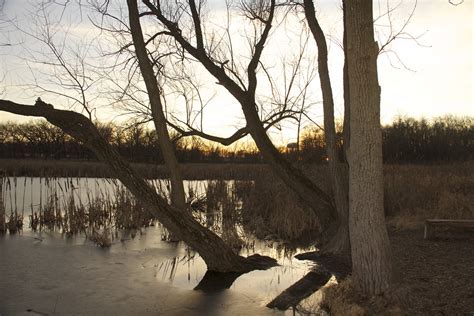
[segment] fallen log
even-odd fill
[[[317,269],[311,271],[302,278],[285,290],[269,303],[268,302],[267,307],[272,308],[276,308],[280,310],[287,310],[288,308],[296,306],[300,301],[308,297],[312,294],[318,290],[328,282],[331,277],[331,273],[323,268],[318,267]]]
[[[295,307],[300,301],[308,297],[317,291],[327,283],[332,276],[335,276],[338,281],[347,277],[351,271],[351,266],[349,261],[341,257],[325,255],[316,251],[314,252],[309,252],[297,255],[294,257],[300,260],[309,260],[318,263],[316,267],[302,278],[285,290],[270,302],[267,307],[272,308],[276,308],[280,310],[285,310],[291,307]]]

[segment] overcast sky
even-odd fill
[[[391,47],[392,53],[382,54],[379,58],[379,79],[382,89],[381,121],[389,124],[397,115],[429,118],[449,114],[474,116],[474,103],[473,99],[474,81],[473,65],[474,61],[474,44],[473,33],[474,25],[473,0],[466,0],[458,6],[453,6],[446,0],[419,0],[413,17],[406,30],[410,35],[419,36],[418,41],[399,39]],[[330,39],[330,62],[331,74],[336,100],[336,115],[342,115],[342,53],[336,42],[340,41],[341,25],[340,1],[318,1],[318,16],[323,29]],[[1,87],[6,90],[1,97],[24,103],[32,103],[32,96],[18,89],[18,84],[22,84],[29,72],[25,63],[20,61],[21,47],[3,46],[7,44],[15,44],[15,33],[5,33],[0,38],[0,78],[4,77]],[[242,122],[234,118],[242,117],[241,110],[233,101],[228,101],[229,107],[223,107],[221,103],[226,102],[226,95],[217,95],[216,102],[208,106],[212,114],[206,117],[207,130],[215,133],[228,134]],[[29,7],[26,0],[0,0],[0,8],[3,8],[3,17],[17,18],[20,25],[27,27],[29,21],[25,16]],[[392,2],[391,7],[400,5],[393,15],[395,29],[403,24],[413,7],[414,1]],[[282,142],[294,140],[294,132],[291,128],[282,135],[278,136]],[[208,2],[211,9],[222,9],[223,0],[213,0]],[[0,113],[0,121],[17,120],[19,117]],[[385,21],[379,20],[378,31],[387,30]],[[374,2],[374,16],[378,15],[379,2]],[[320,113],[317,109],[312,112],[314,119],[319,119]],[[316,81],[313,88],[319,89]],[[398,61],[396,55],[400,58],[404,65]]]

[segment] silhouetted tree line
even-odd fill
[[[469,117],[459,118],[460,117],[446,116],[448,117],[437,118],[430,122],[425,119],[417,120],[410,118],[399,118],[393,124],[383,128],[383,149],[385,162],[420,162],[469,160],[474,158],[474,118]]]
[[[390,125],[382,127],[384,160],[389,163],[459,161],[474,159],[474,122],[473,118],[444,117],[428,121],[424,119],[400,118]],[[95,160],[94,154],[56,127],[44,121],[36,121],[22,124],[9,123],[0,124],[0,158],[21,159],[27,158],[58,159]],[[125,128],[121,128],[113,124],[99,124],[101,133],[118,151],[122,155],[132,162],[145,162],[162,163],[163,159],[158,144],[157,136],[155,132],[140,125],[135,125]],[[257,163],[262,161],[260,154],[253,146],[243,144],[227,149],[221,146],[210,144],[198,138],[183,138],[174,142],[178,160],[182,162],[224,162]],[[326,155],[323,130],[318,129],[305,130],[298,147],[280,147],[290,160],[312,163],[320,163],[326,161]],[[338,147],[343,145],[341,140]],[[340,132],[338,137],[342,139]]]
[[[474,159],[474,118],[468,117],[460,117],[446,116],[429,121],[425,119],[418,120],[411,118],[398,118],[391,124],[382,127],[383,147],[383,153],[384,161],[388,163],[410,163],[456,161],[464,161]],[[315,162],[324,161],[326,158],[324,148],[324,132],[320,129],[313,129],[303,133],[301,144],[300,159],[304,161]],[[337,133],[339,141],[338,144],[340,150],[342,146],[342,132]]]
[[[0,158],[19,159],[29,158],[52,159],[95,160],[95,155],[87,148],[73,139],[58,128],[45,121],[35,121],[21,124],[11,123],[0,124]],[[110,124],[98,124],[99,130],[105,139],[123,156],[131,162],[144,162],[163,163],[163,157],[159,148],[157,135],[155,131],[146,128],[142,125],[135,125],[125,128]],[[209,144],[197,138],[181,138],[174,142],[177,159],[182,162],[246,162],[251,163],[260,162],[261,158],[257,150],[244,145],[235,147],[233,151],[225,150],[220,146]]]

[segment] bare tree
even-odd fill
[[[168,131],[167,124],[162,103],[162,97],[154,71],[147,52],[139,19],[139,14],[136,0],[127,0],[129,15],[129,23],[138,62],[147,90],[153,119],[158,136],[158,140],[164,159],[166,165],[171,177],[171,201],[176,207],[183,210],[186,208],[184,187],[183,184],[183,178],[175,155],[173,146]]]
[[[348,81],[350,93],[350,131],[351,139],[348,152],[349,172],[349,223],[354,283],[364,294],[371,295],[380,294],[389,289],[391,282],[391,262],[388,236],[384,218],[383,201],[383,176],[380,113],[380,89],[377,76],[377,58],[379,51],[378,43],[374,41],[373,10],[371,1],[353,0],[345,0],[345,17],[347,41]]]
[[[197,3],[191,0],[172,11],[160,2],[142,1],[150,11],[145,11],[141,15],[152,15],[156,17],[162,27],[167,30],[166,36],[171,36],[187,54],[199,62],[241,105],[246,121],[246,131],[251,135],[264,158],[269,164],[277,175],[291,188],[304,203],[318,213],[323,230],[327,229],[330,223],[333,223],[336,216],[332,199],[328,194],[318,187],[299,170],[286,161],[273,144],[267,134],[267,130],[262,123],[261,113],[258,112],[257,88],[258,84],[257,70],[261,64],[262,53],[270,33],[274,19],[276,7],[276,1],[242,1],[242,8],[245,15],[253,24],[254,36],[248,40],[251,47],[251,56],[245,68],[245,76],[241,76],[242,71],[237,69],[236,58],[230,53],[226,58],[216,53],[215,38],[208,39],[200,15],[201,2]],[[183,29],[178,18],[184,15],[192,17],[193,27],[191,31]],[[192,33],[192,37],[185,36]]]
[[[68,2],[51,4],[43,1],[35,4],[35,12],[30,17],[35,26],[29,30],[23,29],[11,22],[21,32],[45,47],[46,51],[40,48],[35,50],[25,49],[28,54],[27,63],[38,65],[35,69],[30,67],[35,83],[31,87],[41,95],[46,94],[59,96],[72,101],[72,109],[76,104],[85,111],[91,120],[96,110],[92,106],[101,94],[96,88],[103,79],[101,70],[107,67],[92,65],[85,59],[92,58],[89,53],[93,45],[98,44],[94,40],[88,41],[81,40],[77,45],[72,38],[73,44],[68,43],[70,27],[61,19],[68,4]],[[138,61],[138,75],[143,76],[146,87],[146,95],[149,101],[146,105],[155,124],[159,145],[163,155],[165,163],[170,174],[171,188],[171,200],[174,205],[182,210],[186,208],[183,180],[169,135],[163,111],[162,98],[154,71],[147,52],[137,14],[128,14],[130,19],[128,35],[133,35],[133,40],[131,46],[135,47],[134,56]],[[58,6],[63,10],[59,18],[52,14]],[[67,25],[62,27],[61,22]]]
[[[329,164],[331,182],[335,206],[338,214],[339,224],[335,236],[324,246],[323,251],[328,252],[350,256],[350,247],[348,221],[348,166],[346,158],[346,152],[350,142],[350,108],[347,69],[347,63],[345,63],[343,73],[344,99],[343,153],[341,162],[339,155],[336,136],[334,109],[334,101],[328,65],[328,53],[326,37],[318,21],[313,0],[303,0],[302,2],[296,1],[287,1],[285,5],[303,6],[306,20],[317,45],[318,65],[319,80],[323,99],[325,147]],[[396,27],[392,17],[393,12],[397,9],[397,5],[391,8],[389,0],[385,9],[379,8],[379,19],[385,18],[388,22],[388,26],[382,27],[377,33],[380,41],[384,44],[379,48],[379,54],[388,53],[396,57],[399,63],[406,67],[396,52],[390,49],[393,42],[399,39],[409,39],[414,41],[418,44],[419,37],[413,36],[406,30],[413,16],[416,6],[416,1],[410,13],[400,27]],[[346,28],[344,22],[343,49],[347,56]],[[343,12],[346,6],[343,2]]]
[[[263,264],[252,258],[246,259],[235,254],[232,249],[223,242],[221,238],[206,228],[201,226],[184,207],[178,207],[176,202],[172,207],[165,202],[149,184],[135,174],[131,168],[103,138],[91,120],[76,112],[55,109],[51,104],[45,102],[38,98],[34,106],[24,105],[5,100],[0,100],[0,110],[20,115],[43,117],[91,149],[99,159],[107,163],[117,177],[133,194],[141,199],[154,214],[159,221],[174,235],[184,241],[201,255],[210,270],[224,272],[242,272],[249,271],[255,268],[264,268],[275,264],[275,260],[270,260]],[[160,102],[162,97],[144,42],[140,28],[138,10],[135,1],[129,0],[130,10],[130,27],[136,54],[143,77],[144,76],[152,106],[151,110],[156,114],[158,133],[160,138],[169,154],[172,150],[163,110],[163,106]],[[68,73],[67,62],[60,53],[53,55],[59,60],[65,62],[58,64]],[[56,47],[50,43],[48,35],[45,42],[54,52]],[[84,106],[90,104],[83,102]]]
[[[35,95],[49,95],[67,101],[70,109],[76,109],[87,114],[89,118],[93,119],[95,110],[92,106],[100,95],[93,91],[100,81],[100,77],[96,76],[93,70],[94,66],[87,61],[88,58],[92,59],[90,52],[95,42],[95,37],[79,39],[71,33],[72,27],[63,21],[63,15],[67,7],[67,3],[53,3],[45,1],[34,3],[28,18],[31,27],[20,25],[14,20],[7,20],[9,24],[15,28],[17,33],[27,37],[22,45],[23,53],[21,58],[28,67],[33,83],[24,84],[25,89],[31,89]],[[62,8],[60,14],[53,14],[58,5]],[[27,45],[31,39],[34,45]]]
[[[348,225],[348,197],[347,174],[347,161],[341,163],[340,160],[337,145],[334,110],[334,101],[328,65],[328,51],[324,33],[317,19],[314,4],[312,0],[304,0],[303,4],[304,8],[305,16],[318,48],[318,70],[323,100],[324,118],[324,130],[326,149],[329,165],[332,189],[339,222],[336,234],[325,247],[325,251],[348,256],[350,253],[349,230]],[[346,121],[346,116],[343,121]]]

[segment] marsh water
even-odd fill
[[[98,199],[113,199],[119,183],[108,179],[72,178],[43,179],[39,178],[9,178],[4,182],[3,195],[6,214],[13,212],[23,214],[24,222],[23,230],[16,234],[7,234],[0,238],[0,315],[21,313],[52,314],[126,314],[130,313],[180,315],[248,315],[283,314],[263,307],[272,299],[306,274],[311,267],[311,262],[296,260],[293,256],[300,252],[314,250],[310,247],[303,249],[290,247],[278,241],[260,240],[245,232],[239,224],[235,224],[240,239],[244,241],[239,253],[244,256],[256,253],[270,256],[278,260],[279,266],[263,271],[254,271],[240,276],[228,288],[208,293],[193,290],[200,282],[206,271],[206,267],[199,255],[190,249],[182,242],[171,242],[163,240],[164,230],[158,223],[132,232],[125,229],[116,229],[110,248],[100,248],[82,233],[67,236],[60,230],[43,229],[34,231],[28,227],[29,216],[54,200],[55,204],[66,206],[72,195],[75,203],[85,205]],[[209,181],[187,181],[185,185],[188,194],[197,197],[205,195]],[[153,180],[152,184],[166,196],[169,185],[162,180]]]

